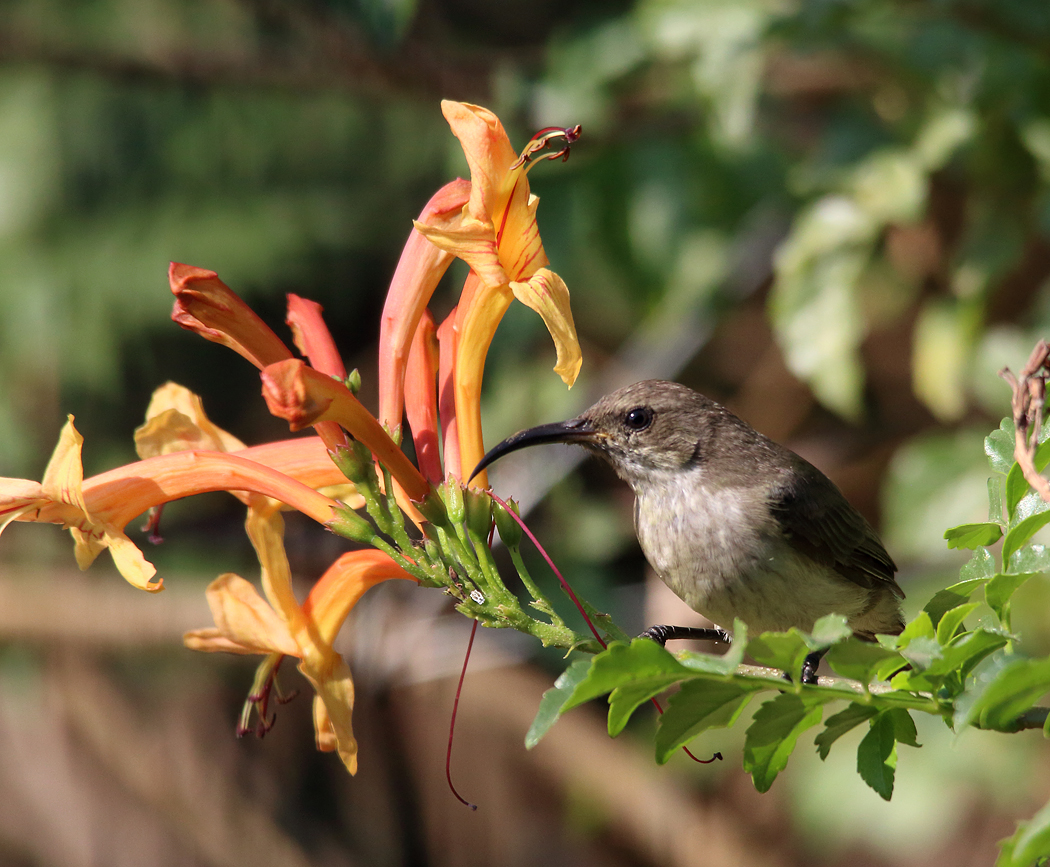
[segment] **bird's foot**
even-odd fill
[[[640,634],[638,638],[647,638],[663,646],[670,640],[688,639],[716,641],[731,644],[731,635],[724,630],[716,627],[710,628],[667,625],[654,625]]]
[[[827,648],[812,652],[807,655],[803,663],[801,674],[801,683],[815,686],[818,682],[817,670],[821,659],[827,651]],[[785,673],[784,678],[789,681],[792,679],[789,674]]]

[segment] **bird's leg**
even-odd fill
[[[663,647],[668,640],[688,639],[716,641],[730,644],[732,639],[730,634],[719,628],[690,627],[669,625],[655,625],[641,633],[638,637],[651,639]]]
[[[821,659],[827,652],[828,648],[810,652],[806,657],[803,663],[801,675],[802,683],[814,685],[818,683],[818,678],[816,673]]]

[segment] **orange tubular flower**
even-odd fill
[[[197,333],[210,341],[220,343],[234,350],[260,369],[266,365],[292,357],[292,353],[270,328],[222,281],[214,271],[178,263],[171,263],[169,269],[169,283],[176,300],[171,319],[187,329]]]
[[[271,676],[282,655],[300,659],[300,670],[315,688],[314,717],[318,748],[327,751],[336,750],[351,774],[356,773],[358,747],[351,728],[354,688],[349,668],[331,645],[344,621],[366,590],[378,583],[392,579],[413,579],[386,555],[371,549],[343,554],[314,585],[305,603],[300,606],[293,595],[290,569],[283,545],[283,522],[277,513],[252,507],[246,526],[262,568],[263,599],[249,582],[233,574],[222,575],[211,584],[206,595],[217,627],[189,632],[183,637],[186,646],[197,650],[267,655],[259,670],[264,680]]]
[[[443,479],[438,437],[437,381],[438,367],[438,347],[433,319],[426,309],[416,331],[409,355],[405,380],[405,410],[412,433],[419,469],[432,484],[440,484]]]
[[[377,460],[390,471],[412,502],[421,504],[434,490],[379,423],[344,385],[309,367],[297,358],[267,366],[262,372],[263,395],[272,414],[288,421],[292,431],[323,421],[334,421],[369,448]]]
[[[205,451],[184,451],[152,457],[84,480],[81,460],[82,438],[69,418],[41,483],[17,479],[0,479],[0,530],[11,520],[62,524],[74,535],[76,560],[81,569],[86,569],[103,549],[108,548],[120,573],[134,586],[153,592],[162,590],[163,581],[151,581],[157,571],[123,532],[127,523],[150,508],[194,494],[220,490],[256,492],[284,503],[327,526],[340,504],[284,473],[237,455]]]
[[[381,320],[379,352],[379,420],[392,432],[397,432],[402,420],[405,374],[410,349],[417,327],[438,283],[455,255],[432,244],[421,234],[420,227],[447,228],[460,219],[460,215],[471,194],[471,183],[458,179],[447,184],[433,196],[421,213],[403,250],[388,292]]]
[[[532,156],[555,132],[533,141],[520,157],[515,153],[498,118],[487,109],[444,100],[442,111],[463,147],[471,172],[470,199],[457,219],[442,227],[416,222],[416,230],[439,248],[464,259],[478,278],[476,291],[465,293],[457,308],[457,339],[454,378],[461,466],[468,470],[484,455],[479,409],[480,393],[485,357],[499,322],[515,296],[540,314],[555,341],[558,356],[555,370],[570,387],[579,373],[581,355],[564,282],[549,269],[535,219],[539,199],[531,194],[527,178]],[[556,133],[571,141],[578,133],[577,129]]]

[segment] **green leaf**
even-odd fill
[[[1042,509],[1024,518],[1007,531],[1003,541],[1002,558],[1004,563],[1009,563],[1012,555],[1022,547],[1036,532],[1044,527],[1050,520],[1050,504],[1044,504]]]
[[[961,581],[937,592],[925,606],[924,611],[929,615],[934,626],[939,626],[940,621],[945,613],[968,602],[969,598],[976,589],[985,585],[989,579],[981,577]],[[986,549],[981,548],[977,550],[987,553]],[[979,556],[975,552],[975,557]]]
[[[991,680],[976,691],[973,702],[957,711],[957,725],[976,725],[982,728],[1011,732],[1016,730],[1016,722],[1022,713],[1030,708],[1044,695],[1050,691],[1050,657],[1040,659],[1016,659],[1004,666]]]
[[[1028,544],[1014,552],[1005,566],[1004,572],[1015,574],[1027,574],[1046,573],[1050,572],[1050,547],[1042,544]]]
[[[997,475],[988,478],[987,482],[989,503],[988,522],[1003,523],[1004,519],[1003,488],[1003,481],[1001,476]]]
[[[795,628],[785,632],[767,632],[749,641],[748,653],[759,664],[782,670],[791,677],[794,682],[799,682],[803,663],[811,649],[802,633]]]
[[[612,691],[609,699],[608,722],[607,720],[609,737],[615,737],[620,734],[634,712],[640,705],[654,698],[667,688],[667,684],[663,683],[654,684],[645,683],[618,687]]]
[[[762,704],[747,731],[744,748],[744,769],[751,774],[756,788],[759,792],[768,791],[779,772],[784,768],[799,736],[804,731],[820,722],[822,715],[822,705],[806,702],[798,695],[784,693]]]
[[[659,691],[693,673],[679,663],[671,653],[650,639],[636,639],[629,644],[613,643],[604,651],[593,658],[586,678],[577,686],[563,708],[563,712],[618,688],[626,686],[647,686]]]
[[[994,544],[1002,535],[1003,531],[1001,526],[997,523],[986,522],[965,524],[946,530],[944,534],[948,548],[967,548],[972,549],[982,546]]]
[[[1045,864],[1050,851],[1050,802],[1047,802],[1030,820],[1020,823],[1014,835],[1006,840],[1001,841],[1002,850],[996,862],[996,867],[1031,867],[1038,864]]]
[[[846,616],[835,614],[830,614],[818,619],[814,625],[809,637],[805,639],[810,651],[821,650],[853,637],[853,630],[849,627]]]
[[[831,747],[835,741],[861,723],[876,715],[879,711],[875,707],[852,703],[848,707],[825,720],[825,729],[816,736],[815,741],[821,760],[826,759]]]
[[[936,632],[931,617],[926,611],[921,612],[907,624],[899,636],[887,636],[880,642],[887,646],[891,646],[897,649],[903,649],[914,640],[921,638],[935,638]]]
[[[985,452],[994,471],[1006,475],[1014,463],[1014,445],[1015,441],[1014,426],[1011,418],[1004,418],[1001,422],[999,430],[994,431],[985,438]]]
[[[752,696],[763,685],[698,679],[684,684],[680,690],[670,698],[665,713],[661,716],[656,737],[656,761],[664,764],[674,752],[704,731],[713,728],[730,726],[735,722]]]
[[[986,548],[980,547],[974,551],[973,557],[960,569],[960,577],[961,581],[977,579],[990,579],[997,572],[995,558]]]
[[[857,755],[857,770],[862,779],[885,800],[890,800],[893,791],[895,771],[897,760],[895,730],[894,722],[888,713],[881,713],[870,722],[871,728],[859,745]]]
[[[956,635],[957,631],[963,628],[963,620],[979,607],[981,603],[969,603],[957,606],[944,614],[937,626],[937,631],[936,635],[938,643],[942,645],[948,645]]]
[[[826,657],[831,668],[839,675],[856,680],[867,686],[874,678],[876,671],[889,660],[896,660],[898,669],[906,664],[900,653],[870,642],[866,642],[856,638],[852,638],[831,648]]]
[[[586,658],[578,658],[559,677],[552,688],[544,692],[536,715],[525,737],[525,749],[533,749],[561,715],[569,698],[578,685],[586,676],[591,666],[591,660]]]
[[[996,615],[1003,627],[1007,630],[1011,629],[1010,604],[1014,592],[1032,576],[1028,574],[998,574],[985,586],[985,598],[986,602]]]
[[[691,670],[706,673],[728,675],[736,671],[743,660],[744,654],[748,644],[746,625],[738,619],[734,623],[732,642],[725,654],[718,656],[713,654],[685,651],[679,654],[680,663]]]

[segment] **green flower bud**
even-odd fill
[[[447,511],[448,519],[454,524],[460,524],[465,520],[466,514],[462,486],[454,479],[450,479],[441,485],[441,492]]]
[[[481,538],[486,538],[490,531],[492,522],[492,510],[493,502],[487,493],[479,489],[467,487],[464,492],[464,499],[466,510],[466,520],[469,531]]]
[[[336,465],[346,478],[357,486],[366,488],[374,492],[378,491],[378,481],[375,471],[372,454],[369,449],[357,440],[351,440],[349,446],[339,446],[332,457]]]
[[[364,518],[348,507],[344,506],[335,510],[335,515],[332,521],[328,522],[327,527],[336,534],[360,543],[371,544],[377,535],[373,526]]]
[[[497,502],[493,501],[492,506],[496,523],[500,537],[508,549],[517,549],[520,545],[523,532],[519,523]],[[513,510],[515,514],[519,514],[518,504],[511,498],[506,504]]]

